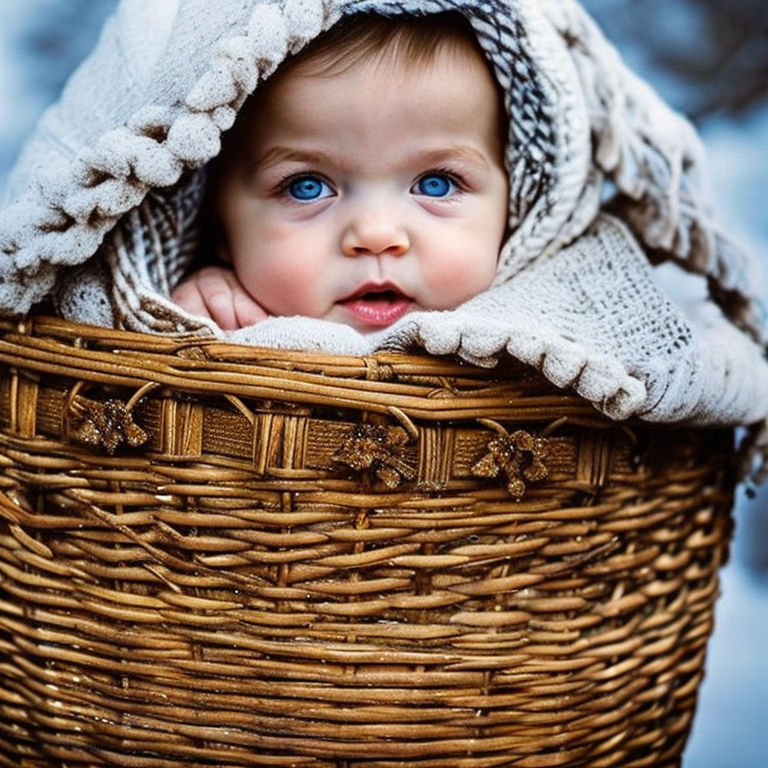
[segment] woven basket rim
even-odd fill
[[[574,418],[588,419],[596,424],[616,424],[575,392],[557,388],[532,367],[511,358],[492,368],[480,367],[451,356],[436,356],[426,353],[384,351],[362,356],[325,354],[242,345],[192,335],[160,336],[80,324],[48,316],[34,316],[18,322],[0,321],[0,362],[43,375],[53,373],[93,385],[118,386],[137,393],[161,387],[196,395],[232,394],[251,398],[274,398],[279,379],[279,398],[285,402],[322,404],[392,415],[394,408],[408,417],[435,421],[472,418],[472,413],[486,411],[489,418],[510,418],[508,385],[511,379],[519,380],[521,393],[534,386],[539,394],[524,401],[530,418],[542,418],[548,407]],[[452,376],[466,384],[461,398],[454,398],[446,383]],[[473,391],[473,382],[479,382],[476,398],[466,396]],[[499,391],[487,384],[499,381]],[[512,409],[517,416],[523,415],[519,407]]]

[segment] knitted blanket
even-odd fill
[[[704,425],[757,424],[768,417],[767,331],[749,256],[719,231],[711,206],[701,146],[693,128],[629,70],[580,6],[573,0],[203,0],[122,0],[94,51],[71,78],[58,102],[47,111],[25,148],[10,179],[7,203],[0,213],[0,316],[21,316],[48,299],[69,319],[156,333],[195,332],[252,344],[356,354],[391,348],[457,355],[484,366],[507,354],[533,365],[558,386],[572,388],[609,416]],[[244,100],[280,63],[346,14],[373,10],[383,14],[425,14],[454,9],[467,16],[502,88],[510,126],[506,160],[510,178],[509,230],[492,288],[453,311],[412,313],[378,333],[363,336],[345,326],[301,318],[276,318],[230,334],[177,308],[168,297],[196,252],[199,235],[197,219],[207,162],[219,153],[221,133],[231,127]]]

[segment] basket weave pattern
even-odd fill
[[[536,374],[516,365],[492,372],[424,356],[327,357],[107,331],[41,317],[0,329],[0,766],[514,766],[677,767],[691,725],[730,527],[732,436],[729,431],[671,430],[607,422],[580,398],[555,390]]]

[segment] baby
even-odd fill
[[[720,230],[709,193],[703,148],[691,125],[630,71],[576,0],[541,2],[510,0],[240,0],[121,1],[92,55],[84,61],[30,138],[8,183],[9,204],[0,211],[0,317],[17,318],[49,308],[68,320],[146,333],[214,338],[232,343],[335,355],[367,356],[384,350],[456,357],[480,366],[511,358],[542,372],[555,386],[572,389],[610,418],[704,425],[752,425],[768,458],[768,328],[751,276],[751,258]],[[664,267],[691,286],[690,295],[673,284]]]
[[[216,253],[222,263],[195,270],[175,288],[171,298],[187,311],[213,319],[225,331],[248,326],[272,315],[302,315],[346,324],[364,333],[385,328],[412,310],[451,309],[491,286],[507,221],[508,185],[503,157],[507,130],[498,87],[468,23],[455,12],[426,17],[356,16],[341,22],[280,68],[244,106],[211,173],[209,204],[217,231]]]

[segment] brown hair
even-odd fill
[[[286,60],[278,71],[304,65],[311,61],[313,73],[322,74],[333,74],[343,71],[364,59],[389,56],[407,65],[422,66],[432,62],[437,53],[447,48],[457,49],[468,45],[472,47],[486,60],[468,19],[456,12],[442,12],[423,16],[403,15],[389,17],[371,13],[359,13],[344,17],[332,27],[310,42],[308,46]]]

